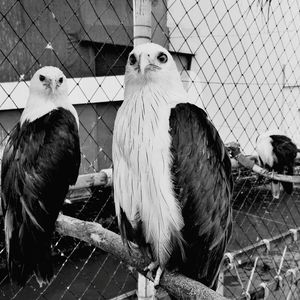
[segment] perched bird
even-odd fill
[[[189,103],[173,58],[166,49],[156,44],[150,43],[135,47],[129,55],[125,75],[125,90],[124,101],[116,116],[113,135],[113,173],[115,208],[123,241],[134,240],[143,251],[150,254],[152,262],[147,269],[151,271],[158,267],[154,283],[158,285],[160,276],[164,269],[176,270],[191,278],[199,281],[212,288],[216,288],[220,266],[227,243],[231,234],[232,218],[230,202],[232,190],[231,165],[230,160],[220,136],[202,109]]]
[[[8,268],[11,280],[23,286],[30,276],[34,273],[39,284],[48,283],[54,275],[51,260],[51,237],[54,230],[55,223],[70,185],[76,184],[80,163],[80,148],[78,130],[78,116],[75,109],[69,101],[68,97],[67,80],[63,73],[56,67],[47,66],[40,69],[34,74],[30,82],[29,95],[26,106],[20,120],[12,131],[10,137],[3,153],[1,179],[2,186],[1,197],[1,203],[3,211]]]
[[[285,135],[279,129],[274,131],[268,131],[264,133],[257,138],[256,145],[256,150],[258,154],[261,166],[262,165],[270,171],[273,171],[282,174],[293,175],[293,168],[295,163],[295,159],[297,155],[297,148],[290,138]],[[272,188],[273,197],[278,199],[280,195],[280,186],[278,181],[273,180],[271,184]],[[281,182],[283,188],[286,193],[291,194],[293,190],[293,183],[287,182]]]

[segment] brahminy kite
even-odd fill
[[[276,172],[280,174],[293,175],[294,169],[295,159],[297,155],[297,147],[290,138],[280,131],[278,130],[274,130],[272,131],[268,131],[260,135],[257,139],[256,146],[256,150],[258,154],[259,158],[260,164],[270,171]],[[271,183],[273,197],[278,199],[280,195],[280,185],[278,181],[274,180]],[[291,194],[293,190],[293,183],[289,182],[282,182],[281,183],[285,192],[288,194]]]
[[[1,201],[4,218],[4,223],[8,268],[11,280],[23,286],[30,277],[34,273],[39,284],[48,283],[53,276],[53,269],[51,259],[51,238],[57,217],[62,206],[70,185],[76,184],[80,163],[80,148],[78,130],[79,123],[77,113],[68,98],[67,80],[61,70],[55,67],[48,66],[40,69],[34,74],[30,82],[29,97],[20,119],[12,131],[4,151],[2,161],[1,184],[2,182]]]
[[[202,109],[190,103],[174,61],[171,55],[165,48],[153,43],[136,46],[129,55],[125,75],[125,90],[124,101],[117,114],[113,134],[113,161],[114,195],[116,212],[122,237],[125,242],[129,240],[135,241],[142,250],[150,255],[152,262],[148,267],[149,272],[157,268],[154,284],[159,284],[159,279],[164,269],[175,270],[216,290],[218,276],[224,252],[231,234],[232,222],[231,203],[232,188],[231,165],[230,160],[219,134]]]

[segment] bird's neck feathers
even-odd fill
[[[20,121],[21,125],[26,121],[32,122],[39,118],[56,109],[60,107],[70,111],[73,115],[75,119],[78,127],[79,123],[78,115],[74,107],[70,102],[67,95],[62,94],[54,95],[46,95],[39,93],[30,93],[26,106],[22,113]]]
[[[156,78],[155,80],[151,78],[142,78],[139,80],[130,80],[130,78],[125,81],[126,88],[124,98],[127,101],[133,98],[138,94],[149,94],[151,100],[151,95],[161,95],[158,99],[155,97],[156,101],[162,101],[158,105],[167,103],[172,106],[174,106],[179,103],[184,103],[188,101],[188,97],[187,93],[184,88],[180,78],[175,78],[175,80],[168,78]]]

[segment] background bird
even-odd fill
[[[158,284],[161,273],[165,268],[178,271],[189,277],[199,281],[212,288],[216,289],[220,266],[231,232],[232,225],[230,200],[232,191],[231,167],[230,160],[220,136],[202,109],[189,103],[173,58],[167,50],[156,44],[146,44],[135,47],[129,55],[125,76],[125,94],[124,101],[117,114],[114,127],[113,138],[114,188],[115,206],[123,241],[134,240],[142,250],[150,254],[153,263],[147,268],[151,271],[159,265],[154,284]]]
[[[293,175],[293,170],[297,153],[297,148],[290,138],[285,135],[279,129],[274,131],[268,131],[264,133],[257,138],[256,146],[256,150],[258,154],[259,158],[261,164],[270,171],[273,171],[282,174]],[[280,186],[278,181],[273,180],[271,184],[272,188],[272,193],[274,198],[278,199],[280,195]],[[293,190],[293,183],[287,182],[281,182],[283,188],[286,193],[291,194]]]
[[[1,197],[1,202],[4,215],[4,223],[8,268],[11,279],[24,286],[29,277],[34,273],[39,283],[48,283],[53,275],[51,259],[51,236],[54,229],[55,223],[70,185],[75,184],[78,174],[80,162],[80,149],[78,131],[78,116],[75,109],[69,101],[66,76],[57,68],[48,66],[40,69],[36,72],[30,82],[29,97],[25,108],[18,123],[13,130],[3,153],[1,179],[2,186]]]

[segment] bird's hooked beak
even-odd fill
[[[149,71],[153,71],[159,69],[161,68],[155,64],[153,59],[151,58],[149,54],[145,53],[142,53],[139,58],[139,72],[143,75]]]
[[[58,85],[57,84],[56,80],[53,80],[49,78],[46,78],[44,81],[44,87],[45,85],[46,89],[50,89],[50,91],[53,95]]]
[[[44,86],[48,89],[50,89],[50,91],[53,95],[54,94],[56,90],[60,85],[60,84],[57,80],[49,78],[46,78],[44,82]]]

